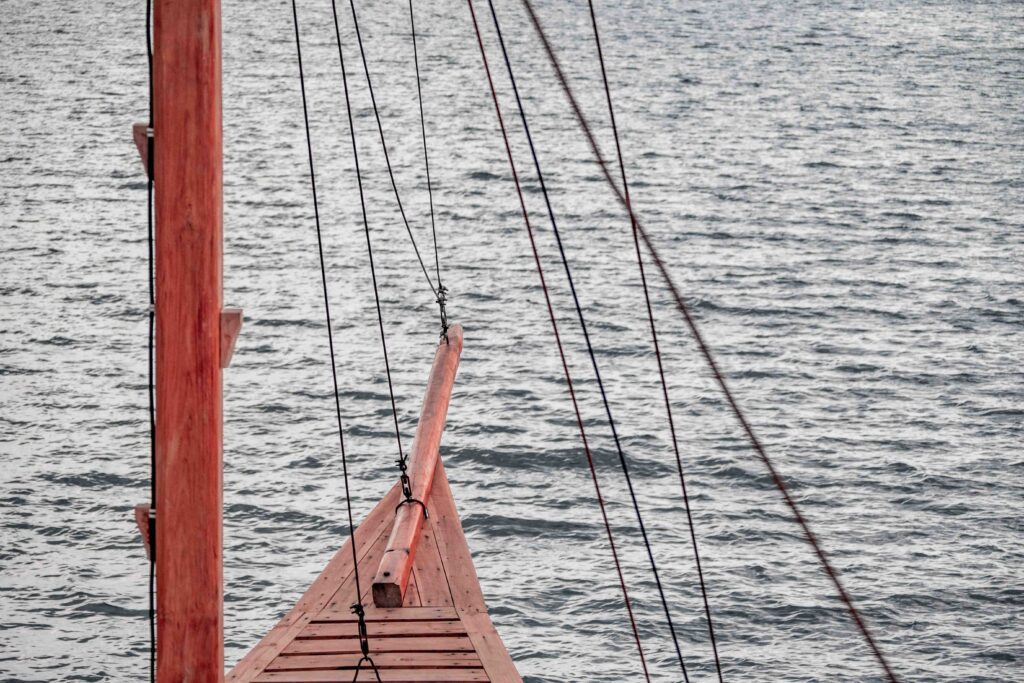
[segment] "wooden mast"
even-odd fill
[[[429,498],[439,457],[439,447],[444,428],[450,400],[463,346],[463,331],[461,325],[454,325],[448,330],[447,339],[442,339],[436,351],[409,460],[412,498],[422,504],[403,503],[397,510],[393,528],[372,585],[373,600],[376,607],[402,607],[405,598],[427,509],[426,505]]]
[[[223,680],[222,473],[222,326],[222,164],[221,19],[219,0],[154,0],[153,127],[155,156],[156,228],[156,488],[157,492],[156,537],[158,641],[157,676],[162,683]]]

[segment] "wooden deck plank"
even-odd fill
[[[431,525],[435,532],[435,538],[440,557],[455,606],[461,612],[485,611],[486,607],[483,596],[447,478],[445,474],[443,464],[439,462],[436,472],[436,479],[429,504],[431,512]]]
[[[463,615],[463,620],[467,633],[491,680],[498,681],[502,683],[522,683],[522,679],[516,668],[514,663],[492,622],[487,611]]]
[[[398,638],[379,638],[370,642],[371,654],[391,652],[475,652],[475,648],[468,636],[437,636],[435,637]],[[351,654],[360,652],[359,640],[351,638],[331,639],[324,639],[294,640],[285,649],[281,655],[308,654]]]
[[[521,683],[521,679],[511,658],[490,619],[466,539],[442,462],[438,461],[430,503],[432,527],[436,530],[436,541],[455,605],[460,614],[468,635],[474,644],[487,672],[492,680],[508,683]]]
[[[420,670],[416,669],[394,670],[379,670],[382,683],[446,683],[485,682],[491,680],[483,669],[448,669]],[[334,683],[338,682],[351,683],[353,679],[353,672],[349,670],[325,671],[273,672],[263,673],[254,679],[254,683]],[[357,681],[374,683],[377,679],[372,670],[363,669],[358,673]]]
[[[448,581],[436,541],[436,534],[432,521],[428,519],[423,529],[420,547],[414,560],[414,569],[417,579],[417,585],[421,604],[425,606],[453,606],[454,604]]]
[[[369,604],[367,597],[370,593],[372,576],[369,572],[379,563],[385,549],[390,531],[390,525],[386,532],[377,537],[365,550],[359,561],[360,587],[362,591],[362,604],[365,606]],[[341,583],[336,585],[336,589],[325,606],[322,607],[314,613],[326,611],[351,611],[351,607],[355,602],[355,573],[351,572]]]
[[[406,593],[403,599],[403,607],[416,607],[421,606],[421,602],[418,587],[415,569],[414,568],[410,575]]]
[[[366,622],[387,621],[418,621],[442,619],[458,619],[459,615],[453,607],[443,607],[426,606],[422,607],[380,608],[367,607],[365,611]],[[358,622],[357,617],[350,611],[324,610],[315,617],[314,622],[324,621],[337,622]]]
[[[366,625],[371,644],[374,637],[411,637],[441,635],[466,635],[466,628],[461,619],[450,620],[415,621],[399,622],[371,622]],[[297,637],[304,639],[315,638],[358,638],[357,623],[324,623],[309,623]]]
[[[370,653],[378,669],[396,669],[482,668],[482,664],[475,652],[401,652],[397,653]],[[266,671],[281,671],[347,668],[354,669],[362,657],[361,653],[347,653],[343,654],[283,655],[276,658]]]

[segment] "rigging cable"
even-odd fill
[[[593,482],[597,499],[635,641],[638,649],[645,678],[649,682],[650,678],[644,653],[632,606],[600,487],[595,465],[587,438],[570,371],[567,362],[551,300],[520,183],[509,140],[497,96],[472,1],[468,1],[483,62],[504,142],[534,258],[540,282],[574,411]]]
[[[397,464],[401,472],[402,488],[407,500],[411,500],[411,490],[406,472],[407,457],[403,449],[388,353],[380,298],[373,255],[373,251],[358,153],[355,128],[351,105],[346,69],[343,54],[337,10],[336,0],[331,1],[336,39],[348,120],[364,230],[382,349],[398,452]]]
[[[420,118],[427,189],[429,203],[431,227],[435,260],[435,269],[437,282],[436,299],[440,309],[441,327],[441,336],[447,340],[448,321],[446,309],[447,291],[442,282],[440,268],[435,216],[431,182],[422,88],[419,68],[413,0],[409,0],[409,10],[412,42],[416,79]]]
[[[349,0],[356,35],[373,110],[390,181],[400,214],[423,274],[434,296],[438,298],[438,291],[431,279],[421,255],[404,209],[391,163],[381,119],[373,90],[372,81],[359,27],[355,4],[354,0]],[[335,23],[337,29],[337,14],[335,9]],[[332,10],[336,1],[332,0]]]
[[[154,353],[155,337],[154,216],[153,196],[154,186],[153,87],[153,48],[151,31],[152,17],[152,0],[146,0],[146,13],[145,24],[148,77],[148,118],[146,143],[147,147],[147,246],[148,312],[148,360],[147,365],[148,379],[147,383],[150,449],[150,503],[147,521],[150,542],[148,592],[148,612],[150,647],[150,681],[156,683],[156,607],[155,603],[156,539],[155,517],[157,506],[156,484],[155,401]]]
[[[739,405],[697,323],[652,241],[621,190],[615,184],[586,117],[582,112],[546,34],[529,0],[522,0],[570,105],[606,181],[618,201],[626,210],[665,283],[669,288],[676,306],[683,318],[718,386],[753,449],[768,471],[772,480],[802,531],[866,643],[891,683],[896,683],[897,679],[890,665],[821,545],[781,476]]]
[[[610,405],[590,338],[582,308],[574,285],[570,268],[544,179],[536,149],[528,124],[494,6],[493,0],[488,1],[492,17],[529,147],[548,214],[585,342],[613,439],[638,523],[666,619],[684,679],[688,683],[689,678],[663,587],[628,469],[628,465],[617,432]]]
[[[636,223],[631,220],[631,229],[653,345],[674,453],[677,465],[682,495],[707,623],[707,627],[714,657],[716,671],[719,683],[723,683],[722,670],[698,545],[685,479],[683,467],[667,383],[643,261],[639,237]],[[624,161],[603,54],[593,0],[588,0],[596,47],[613,135],[626,205],[630,207],[631,203]]]
[[[356,601],[351,609],[358,619],[358,632],[362,657],[357,665],[354,679],[358,676],[364,662],[368,663],[376,675],[378,681],[382,680],[375,664],[369,654],[369,645],[362,599],[355,534],[355,527],[353,519],[339,390],[334,348],[327,280],[316,188],[316,180],[303,69],[299,25],[296,0],[292,0],[293,15],[304,120],[316,230],[317,242],[327,329],[339,441],[342,460],[347,515],[352,553]]]

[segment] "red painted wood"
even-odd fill
[[[158,626],[157,678],[162,683],[223,681],[221,325],[222,293],[222,169],[221,24],[219,0],[154,0],[154,121],[156,197],[156,343],[157,409],[156,439]]]
[[[390,621],[428,621],[440,619],[457,619],[458,615],[455,609],[451,607],[415,606],[407,606],[399,608],[380,608],[370,607],[365,610],[365,622]],[[354,623],[358,621],[358,617],[349,610],[341,611],[330,609],[326,609],[317,614],[313,621],[349,622]]]
[[[409,460],[409,473],[413,498],[426,503],[429,497],[439,456],[439,448],[463,345],[463,331],[461,325],[454,325],[449,328],[447,340],[439,343],[434,359]],[[373,582],[373,602],[378,607],[400,607],[403,603],[424,522],[423,506],[406,504],[399,508],[388,544]]]
[[[483,669],[415,669],[393,670],[385,669],[379,671],[379,679],[372,669],[364,667],[358,674],[354,681],[374,683],[379,680],[384,683],[449,683],[498,681],[505,683],[499,679],[491,679]],[[338,669],[340,670],[278,672],[265,672],[253,680],[257,683],[351,683],[353,679],[353,670]]]
[[[366,626],[370,638],[402,637],[456,635],[466,635],[466,628],[459,619],[449,620],[417,621],[405,622],[369,622]],[[311,623],[300,634],[300,638],[358,638],[357,624],[350,623],[328,622],[330,623]]]
[[[466,636],[439,636],[435,637],[389,638],[376,639],[370,643],[371,654],[397,652],[474,652],[475,650],[471,640]],[[283,655],[302,654],[360,654],[360,645],[357,639],[344,638],[342,639],[319,639],[295,640],[282,651]]]
[[[431,652],[427,651],[405,652],[370,652],[378,669],[396,669],[484,668],[475,652]],[[284,655],[276,658],[266,671],[288,671],[345,668],[355,669],[359,664],[362,657],[361,652],[338,654]]]

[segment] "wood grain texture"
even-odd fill
[[[154,0],[153,122],[155,147],[156,279],[156,473],[157,653],[157,678],[162,683],[223,680],[222,493],[221,330],[222,286],[222,174],[221,21],[219,0]]]
[[[425,669],[444,668],[482,668],[481,661],[475,652],[426,652],[422,651],[406,652],[382,652],[370,653],[378,669],[413,668]],[[279,657],[268,667],[266,671],[288,671],[345,668],[355,669],[358,665],[362,655],[358,652],[349,654],[288,655]]]
[[[380,670],[380,678],[383,683],[456,683],[489,681],[487,674],[481,669],[438,669],[430,670],[418,669],[388,670]],[[336,670],[307,671],[295,672],[269,672],[262,674],[255,679],[255,683],[331,683],[336,682],[353,683],[353,670]],[[364,668],[355,680],[361,682],[375,682],[377,679],[373,672]]]
[[[439,462],[435,474],[435,480],[430,503],[432,512],[430,519],[454,604],[490,679],[504,683],[522,683],[515,665],[490,619],[452,493],[443,465]]]
[[[449,328],[447,339],[442,339],[436,350],[409,459],[409,470],[412,498],[426,504],[429,499],[451,395],[463,347],[463,329],[457,323]],[[373,580],[373,602],[378,607],[398,607],[402,605],[412,570],[425,517],[425,511],[421,505],[407,504],[398,509],[393,529],[382,560]]]
[[[376,639],[371,642],[370,654],[394,652],[475,652],[475,648],[468,636],[434,636],[430,637],[404,638],[386,638]],[[295,640],[286,647],[282,654],[286,655],[301,654],[354,654],[360,652],[360,646],[357,639],[345,638],[338,639],[320,638],[321,639]]]

